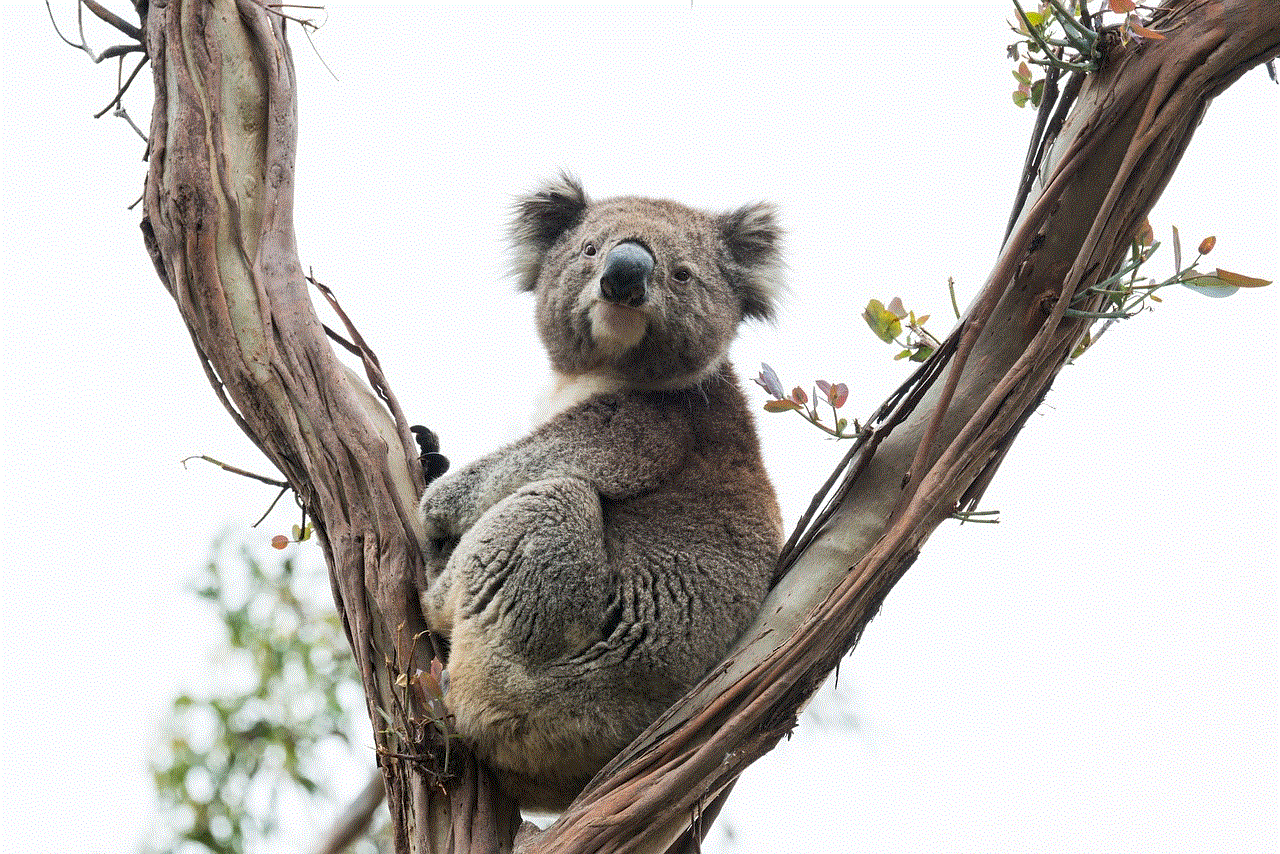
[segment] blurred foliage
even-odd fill
[[[372,744],[359,677],[333,607],[327,575],[320,561],[309,567],[292,556],[258,560],[243,546],[236,549],[215,546],[212,558],[193,584],[193,593],[208,604],[225,630],[209,664],[212,686],[207,691],[183,693],[173,701],[152,766],[158,801],[157,820],[143,851],[159,854],[256,854],[260,852],[305,850],[322,837],[343,805],[336,792],[356,792],[372,772]],[[371,854],[384,849],[373,839],[359,841],[351,850]]]

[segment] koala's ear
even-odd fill
[[[720,216],[720,227],[743,303],[744,316],[760,319],[771,319],[774,313],[778,296],[782,289],[781,227],[778,222],[776,208],[771,204],[762,202],[744,206]]]
[[[514,253],[514,272],[520,290],[533,290],[537,282],[543,256],[563,233],[578,223],[590,201],[577,179],[563,171],[557,180],[549,182],[532,194],[519,198],[516,202],[510,232]]]

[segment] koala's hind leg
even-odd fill
[[[431,584],[424,602],[433,628],[451,628],[450,677],[446,700],[457,730],[495,768],[523,803],[552,803],[557,793],[579,787],[619,746],[601,732],[601,723],[588,709],[600,701],[599,690],[566,676],[575,656],[600,641],[613,585],[604,547],[602,509],[598,493],[584,481],[574,478],[556,478],[528,484],[488,510],[461,538],[443,573]],[[575,691],[585,691],[590,697],[572,697]]]
[[[511,659],[536,664],[570,656],[599,639],[611,586],[603,543],[602,509],[598,492],[581,478],[563,477],[529,483],[487,510],[459,541],[440,576],[431,582],[423,602],[431,628],[451,634],[467,622],[484,649],[495,649]],[[460,658],[459,638],[454,637],[453,658]],[[462,662],[451,661],[451,672]]]

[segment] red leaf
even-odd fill
[[[1218,268],[1216,271],[1217,276],[1225,282],[1232,286],[1249,288],[1258,287],[1263,287],[1272,283],[1270,280],[1247,276]]]
[[[1134,238],[1139,245],[1148,246],[1152,244],[1154,240],[1154,234],[1149,220],[1144,220]]]

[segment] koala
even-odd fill
[[[561,811],[605,764],[718,662],[756,614],[768,587],[782,540],[781,516],[744,395],[725,355],[743,318],[771,318],[779,282],[780,232],[772,206],[754,203],[723,214],[704,213],[670,201],[631,197],[592,201],[574,179],[564,176],[518,202],[512,230],[519,287],[535,294],[537,325],[555,376],[545,421],[528,435],[429,485],[420,502],[429,552],[421,602],[428,625],[450,639],[448,705],[456,731],[496,773],[501,784],[525,809]]]

